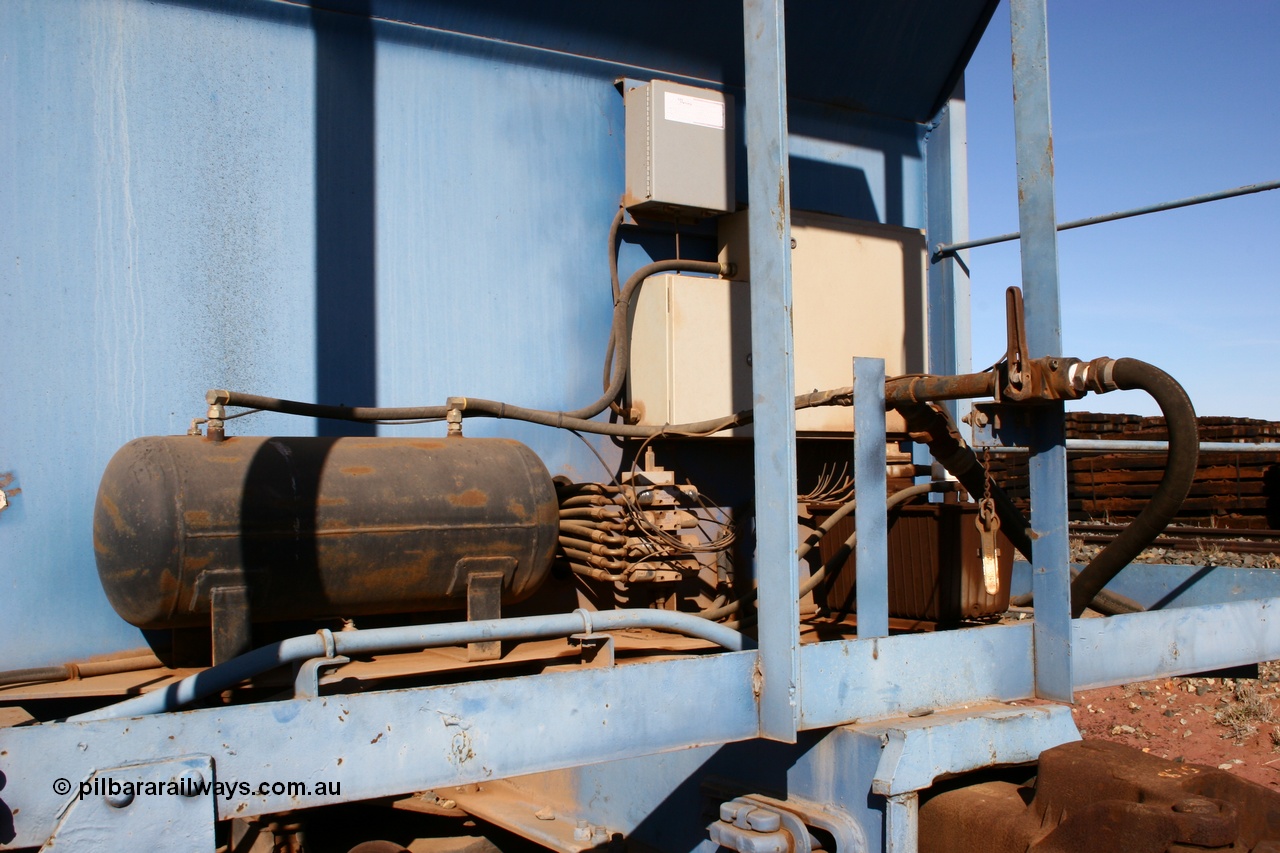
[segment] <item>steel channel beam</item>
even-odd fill
[[[1051,111],[1050,102],[1046,0],[1011,0],[1012,49],[1022,275],[1027,321],[1029,358],[1061,354],[1061,333]],[[1067,521],[1066,452],[1062,403],[1043,404],[1034,422],[1029,470],[1032,527],[1034,532],[1035,658],[1036,694],[1041,698],[1072,702],[1072,682]]]
[[[1124,615],[1098,619],[1076,619],[1072,625],[1077,689],[1086,689],[1226,668],[1280,658],[1280,597]]]
[[[952,707],[983,701],[1008,701],[1032,697],[1034,690],[1032,663],[1032,632],[1030,623],[1023,623],[936,633],[909,634],[869,640],[835,641],[806,645],[801,652],[801,675],[805,688],[802,707],[802,729],[809,730],[845,724],[852,721],[886,718],[922,710]]]
[[[857,637],[861,639],[889,636],[888,593],[887,509],[884,496],[887,490],[884,380],[885,361],[877,358],[853,358],[853,385],[855,428],[854,443],[855,523],[858,534],[855,545],[856,575]]]
[[[757,578],[759,593],[759,660],[762,683],[759,699],[760,735],[793,743],[798,726],[799,632],[797,552],[794,383],[791,311],[790,219],[784,17],[783,0],[744,0],[745,80],[745,114],[749,213],[751,338],[754,421],[754,456]]]
[[[278,782],[340,783],[340,790],[322,795],[234,794],[216,797],[218,819],[245,817],[392,795],[755,737],[759,723],[751,693],[755,653],[737,653],[437,687],[327,696],[130,718],[11,728],[0,731],[0,752],[6,784],[0,798],[13,816],[14,836],[0,848],[42,845],[55,829],[59,815],[77,796],[77,784],[99,770],[187,755],[212,755],[217,781],[253,785]],[[69,780],[71,793],[54,791],[57,779]],[[707,713],[708,697],[714,697],[716,713]],[[636,697],[662,697],[660,705]]]

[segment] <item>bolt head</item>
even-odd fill
[[[192,768],[182,773],[178,778],[179,787],[183,796],[190,797],[196,797],[202,794],[205,780],[199,770]]]
[[[109,793],[104,796],[106,803],[113,808],[120,809],[128,807],[134,801],[134,795],[132,791],[118,791],[120,792]]]
[[[1178,813],[1195,814],[1218,814],[1220,810],[1219,806],[1213,801],[1203,798],[1190,798],[1179,801],[1173,805],[1173,811]]]

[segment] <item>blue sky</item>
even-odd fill
[[[1059,222],[1280,178],[1280,2],[1270,0],[1167,1],[1049,0],[1050,66]],[[1087,359],[1101,355],[1136,357],[1160,366],[1184,384],[1200,414],[1280,419],[1280,189],[1058,234],[1064,354]],[[971,230],[974,238],[1018,230],[1008,2],[998,9],[967,71]],[[972,250],[974,366],[995,362],[1004,347],[1003,290],[1020,279],[1017,242]],[[1116,393],[1071,405],[1078,409],[1156,414],[1155,406],[1140,392]]]

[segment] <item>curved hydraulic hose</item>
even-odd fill
[[[730,628],[703,620],[695,615],[670,611],[632,609],[604,612],[575,611],[564,614],[337,632],[327,630],[270,644],[152,692],[67,719],[72,722],[133,717],[175,710],[199,699],[230,688],[251,677],[290,663],[338,655],[361,655],[393,651],[405,651],[486,641],[528,639],[568,636],[576,633],[641,628],[662,630],[707,640],[733,652],[747,648],[747,638]]]
[[[717,275],[726,271],[724,265],[714,262],[673,259],[646,264],[633,273],[622,288],[615,303],[607,356],[613,363],[610,381],[602,396],[590,405],[571,411],[553,411],[525,408],[487,400],[467,398],[462,410],[475,415],[514,419],[584,431],[603,431],[585,426],[589,420],[604,411],[621,393],[629,364],[631,340],[627,330],[630,302],[645,279],[662,272],[680,271]],[[447,405],[416,407],[351,407],[306,403],[215,389],[206,396],[210,405],[218,403],[297,415],[349,421],[419,420],[444,418],[449,410]],[[647,436],[661,431],[655,428],[642,428],[650,431],[638,433]],[[626,426],[605,424],[596,426]],[[606,434],[620,434],[614,430]]]
[[[1122,357],[1114,362],[1112,379],[1117,388],[1124,390],[1144,390],[1155,400],[1165,417],[1169,435],[1169,452],[1165,473],[1152,498],[1134,521],[1088,564],[1071,585],[1073,617],[1079,617],[1098,592],[1160,534],[1177,513],[1190,490],[1197,468],[1199,446],[1195,411],[1190,399],[1180,384],[1162,370],[1139,360]]]
[[[644,438],[662,435],[707,434],[750,423],[753,419],[753,410],[745,410],[723,417],[692,423],[658,426],[629,425],[573,418],[568,413],[529,409],[494,401],[472,398],[459,398],[462,412],[477,416],[512,419],[547,426],[603,435]],[[352,421],[413,420],[444,417],[448,410],[447,406],[400,408],[330,406],[267,397],[220,389],[208,392],[207,399],[212,403],[253,408],[289,414]],[[799,409],[828,405],[850,405],[852,394],[850,386],[797,395],[794,406]]]

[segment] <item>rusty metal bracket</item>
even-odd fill
[[[241,585],[231,586],[217,586],[210,590],[212,663],[217,665],[247,652],[252,648],[252,630],[251,626],[248,587]]]
[[[501,604],[502,588],[504,572],[473,572],[467,578],[467,621],[491,620],[501,618]],[[501,658],[501,641],[484,641],[467,644],[468,661],[495,660]]]
[[[340,655],[321,658],[315,658],[302,662],[298,667],[294,682],[294,698],[301,699],[315,698],[319,696],[319,680],[323,670],[340,666],[350,662],[350,658]]]
[[[580,648],[580,664],[589,667],[610,667],[615,665],[615,648],[613,635],[605,633],[590,632],[574,634],[568,638],[569,644]]]

